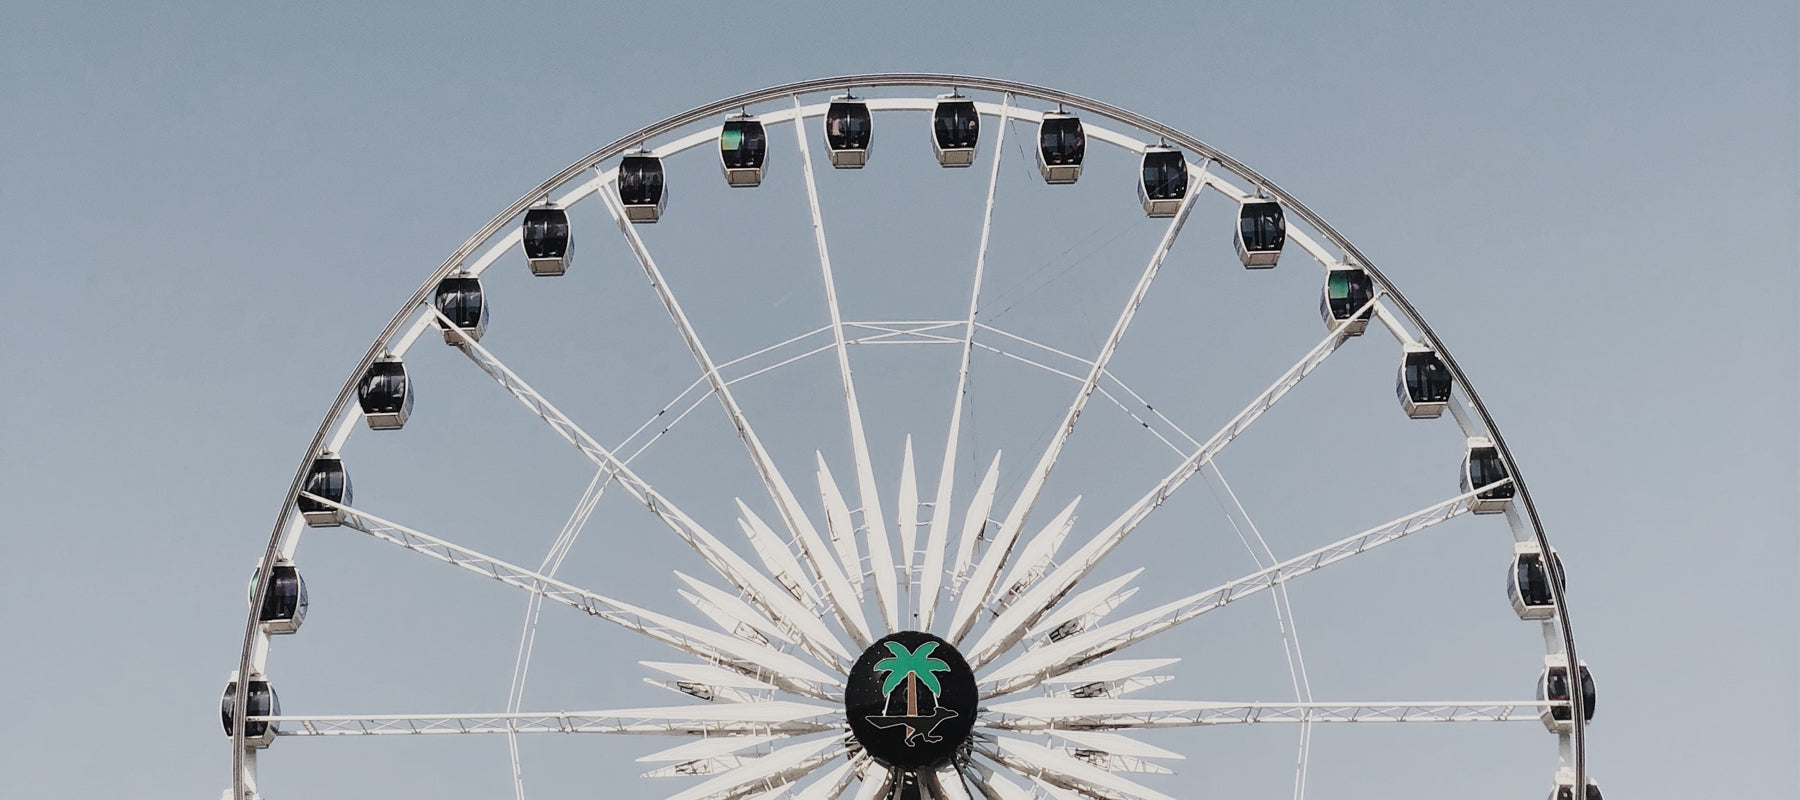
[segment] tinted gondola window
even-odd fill
[[[1509,475],[1496,447],[1478,447],[1472,449],[1468,456],[1468,490],[1477,489],[1506,479]],[[1478,495],[1478,499],[1497,499],[1513,497],[1514,485],[1507,483],[1482,492]]]
[[[866,104],[859,101],[835,101],[830,104],[826,115],[825,126],[827,141],[832,149],[868,149],[872,136],[872,120]]]
[[[724,123],[720,138],[721,154],[726,166],[732,169],[761,167],[765,161],[767,144],[763,125],[757,120],[732,119]]]
[[[622,158],[618,174],[618,185],[621,201],[628,205],[655,205],[660,202],[664,189],[664,173],[660,158],[644,155],[628,155]]]
[[[1240,235],[1244,248],[1251,252],[1268,252],[1281,250],[1285,242],[1284,215],[1278,202],[1266,200],[1245,201],[1240,212]]]
[[[1076,165],[1082,163],[1085,152],[1085,134],[1078,117],[1047,117],[1040,126],[1040,147],[1044,163],[1052,165]]]
[[[559,208],[540,207],[528,210],[522,224],[522,246],[529,259],[559,258],[567,254],[570,237],[570,227],[567,212]]]
[[[246,703],[246,718],[280,716],[279,700],[271,686],[264,680],[250,680]],[[231,736],[235,718],[234,714],[239,682],[231,681],[226,686],[221,702],[221,719],[226,736]],[[264,737],[269,731],[269,723],[261,721],[247,721],[245,725],[245,736],[252,739]]]
[[[1153,150],[1145,153],[1142,163],[1142,177],[1144,193],[1149,199],[1166,200],[1179,200],[1185,197],[1188,179],[1185,157],[1181,152],[1173,150]]]
[[[358,386],[359,403],[365,413],[394,413],[402,411],[406,403],[409,388],[407,376],[402,363],[398,361],[378,361],[371,365],[363,380]]]
[[[303,488],[305,492],[344,505],[349,505],[352,499],[349,479],[341,461],[336,458],[320,458],[315,461]],[[303,511],[328,511],[329,507],[305,497],[301,497],[298,502]]]
[[[977,144],[979,129],[979,116],[972,100],[938,102],[933,121],[933,130],[939,148],[972,148]]]
[[[471,276],[454,276],[443,279],[439,284],[434,295],[434,302],[438,310],[455,326],[465,329],[478,327],[484,318],[484,298],[479,279]]]
[[[1406,355],[1404,367],[1406,390],[1414,402],[1447,402],[1451,394],[1452,382],[1448,369],[1433,352],[1411,352]]]
[[[1327,276],[1326,295],[1331,315],[1335,319],[1347,319],[1359,309],[1368,304],[1373,297],[1373,284],[1366,272],[1360,269],[1334,269]]]

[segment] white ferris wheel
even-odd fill
[[[252,581],[241,655],[221,703],[236,797],[358,796],[392,786],[518,797],[583,793],[678,800],[1075,800],[1344,794],[1481,796],[1481,788],[1550,784],[1553,798],[1599,797],[1587,768],[1585,730],[1596,702],[1566,611],[1564,575],[1510,452],[1466,373],[1386,274],[1320,217],[1267,178],[1187,134],[1110,104],[1039,86],[961,75],[876,73],[792,83],[713,102],[639,129],[571,164],[498,214],[424,279],[356,364],[307,447]]]

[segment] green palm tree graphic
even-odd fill
[[[884,697],[889,697],[903,681],[906,686],[906,716],[918,717],[917,684],[923,682],[935,699],[941,691],[941,685],[933,673],[950,671],[951,667],[944,661],[931,657],[939,642],[927,642],[920,645],[916,651],[909,652],[903,644],[890,641],[883,643],[894,656],[879,661],[873,666],[874,670],[889,673],[883,684],[882,690]]]

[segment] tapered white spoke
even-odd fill
[[[998,736],[990,749],[980,749],[987,757],[1020,773],[1064,788],[1078,791],[1093,797],[1108,798],[1112,800],[1175,800],[1168,796],[1065,753],[1036,743],[1012,737]]]
[[[943,568],[943,555],[948,539],[956,460],[978,313],[999,174],[1004,155],[1004,140],[1008,127],[1011,98],[1008,94],[1003,100],[983,215],[982,227],[971,284],[966,321],[964,327],[956,385],[954,390],[938,482],[934,498],[918,602],[918,629],[924,631],[931,630],[935,621]],[[958,565],[955,576],[960,579],[964,568]],[[992,501],[992,486],[987,491],[987,503]]]
[[[634,226],[625,216],[613,192],[601,191],[599,195],[618,227],[731,421],[778,510],[816,574],[822,579],[832,606],[854,644],[860,649],[872,642],[867,624],[844,576],[836,566],[793,492],[751,426],[724,379],[673,294]]]
[[[1029,585],[1041,576],[1076,521],[1074,513],[1081,499],[1078,495],[1071,501],[1021,549],[1020,555],[1007,575],[997,586],[995,606],[997,612],[1019,596]]]
[[[726,664],[744,673],[764,679],[788,691],[826,699],[838,698],[840,680],[789,654],[652,612],[473,551],[359,510],[304,492],[305,499],[344,512],[346,526],[381,540],[578,609],[702,658]]]
[[[860,756],[847,761],[828,771],[806,787],[794,795],[794,800],[837,800],[845,790],[854,776],[855,766],[867,756]]]
[[[840,309],[805,127],[797,113],[794,127],[810,210],[812,227],[834,340],[847,413],[857,477],[863,526],[868,541],[877,600],[887,631],[900,630],[900,611],[889,536],[881,505],[845,341],[843,320]],[[798,110],[800,102],[796,95],[794,102]]]
[[[976,490],[967,509],[950,572],[953,590],[962,591],[967,582],[968,573],[980,554],[979,547],[987,536],[999,475],[998,469],[1004,451],[996,451]]]
[[[935,800],[972,800],[960,771],[952,764],[946,764],[926,774],[921,774],[921,779],[929,779],[928,790]]]
[[[1304,723],[1327,722],[1538,722],[1541,710],[1568,705],[1566,701],[1380,702],[1350,703],[1238,703],[1159,700],[1034,698],[988,705],[981,724],[988,728],[1023,731],[1089,730],[1120,730],[1279,722]]]
[[[1014,692],[1141,641],[1198,616],[1313,571],[1373,549],[1466,513],[1473,498],[1487,487],[1482,487],[1208,590],[1029,651],[981,676],[982,682],[993,689],[983,694],[989,697]]]
[[[781,701],[757,703],[657,707],[579,712],[399,715],[312,715],[251,717],[276,723],[279,736],[464,734],[543,733],[593,733],[687,735],[798,735],[841,729],[842,708]]]
[[[1105,371],[1188,216],[1197,192],[1189,192],[1169,224],[1083,382],[1007,515],[1000,525],[957,605],[947,639],[957,645],[974,624],[983,604],[994,599],[989,594],[1043,489],[1048,477],[1075,427],[1078,418]]]
[[[1127,584],[1146,569],[1141,567],[1126,574],[1084,591],[1059,606],[1054,613],[1048,615],[1028,632],[1028,636],[1042,637],[1042,642],[1057,641],[1089,628],[1097,621],[1121,605],[1137,592],[1137,587],[1124,589]]]
[[[684,598],[715,620],[722,630],[744,638],[766,644],[772,639],[793,643],[796,639],[776,623],[769,620],[737,597],[676,570],[676,577],[693,590],[693,594],[682,592]]]
[[[1020,597],[995,620],[974,647],[967,650],[972,665],[986,664],[1012,646],[1031,626],[1178,489],[1321,364],[1348,338],[1340,329],[1327,336],[1140,499]]]
[[[987,800],[1037,800],[1030,790],[1013,781],[1004,774],[991,769],[978,768],[977,762],[971,761],[965,772],[965,776]]]
[[[823,737],[818,739],[777,748],[769,755],[746,761],[740,766],[670,796],[667,800],[721,800],[791,784],[831,760],[842,756],[846,748],[839,737]]]
[[[919,502],[915,464],[912,446],[912,439],[910,435],[905,438],[897,498],[896,520],[898,540],[900,551],[900,568],[908,595],[909,610],[916,614],[919,585],[914,571],[919,562],[916,550],[917,540]]]
[[[1068,687],[1052,692],[1053,696],[1062,696],[1080,698],[1117,697],[1172,680],[1170,675],[1143,675],[1143,673],[1172,665],[1181,659],[1175,658],[1154,658],[1150,659],[1105,659],[1068,672],[1045,681],[1046,685]]]
[[[894,774],[886,767],[874,762],[869,762],[861,776],[861,782],[855,795],[855,800],[876,800],[887,796]]]
[[[643,679],[647,683],[703,700],[737,703],[766,701],[778,688],[771,683],[752,677],[741,672],[707,664],[641,661],[642,666],[673,676],[676,680]]]
[[[710,565],[768,615],[799,634],[806,649],[835,665],[835,658],[850,659],[848,651],[813,614],[692,519],[629,468],[621,459],[594,439],[485,348],[445,320],[446,326],[461,336],[460,348],[469,358],[594,463],[612,474],[622,487],[660,519]]]
[[[855,525],[847,505],[821,454],[815,452],[818,467],[816,474],[822,503],[826,510],[827,529],[830,540],[845,573],[850,579],[852,588],[858,601],[863,598],[864,588],[862,558],[856,542]]]
[[[740,735],[732,736],[711,737],[698,741],[685,743],[668,749],[637,758],[638,763],[687,762],[741,754],[744,750],[759,748],[778,739],[776,735]]]
[[[738,498],[737,504],[740,515],[739,522],[741,528],[771,575],[798,601],[809,604],[821,603],[820,587],[800,564],[785,542],[757,515]]]

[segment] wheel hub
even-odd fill
[[[978,697],[974,674],[963,657],[947,641],[924,632],[906,631],[887,635],[865,651],[851,669],[845,691],[846,716],[855,738],[872,757],[889,768],[915,770],[936,767],[950,760],[966,743],[974,723]]]

